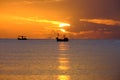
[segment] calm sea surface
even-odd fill
[[[120,40],[71,40],[68,42],[57,42],[54,40],[28,40],[24,41],[18,40],[0,40],[0,80],[120,80]]]

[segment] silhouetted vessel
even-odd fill
[[[18,38],[16,39],[21,40],[26,40],[28,39],[24,36],[18,36]]]
[[[58,36],[56,38],[57,42],[68,42],[69,40],[66,36],[65,38],[65,34],[63,38],[59,38],[59,33]]]
[[[67,38],[59,39],[57,36],[56,39],[58,42],[68,42],[70,40]]]

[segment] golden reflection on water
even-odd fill
[[[58,70],[68,70],[69,68],[69,62],[68,58],[59,58],[58,60],[59,64],[60,64],[58,68],[60,69]]]
[[[70,64],[69,57],[68,53],[66,53],[68,49],[69,51],[69,45],[68,44],[63,42],[62,44],[62,42],[60,43],[59,44],[58,50],[60,51],[59,54],[58,61],[59,63],[58,70],[61,71],[65,72],[63,71],[67,72],[70,68],[70,65],[69,62]],[[68,75],[64,73],[65,74],[58,75],[58,80],[70,80],[70,75]]]
[[[58,46],[59,46],[58,49],[60,51],[64,51],[69,50],[69,46],[68,43],[60,42]]]
[[[70,76],[68,75],[59,75],[58,78],[58,80],[70,80]]]

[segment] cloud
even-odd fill
[[[80,19],[80,21],[93,23],[100,24],[109,25],[116,26],[114,25],[119,26],[120,26],[120,21],[118,21],[110,19]]]
[[[44,23],[48,23],[58,25],[58,27],[61,27],[70,26],[70,24],[58,21],[52,20],[43,19],[39,19],[35,17],[23,18],[25,17],[12,17],[12,19],[19,20],[27,21],[32,22]]]
[[[120,35],[119,37],[120,33],[120,32],[104,31],[105,32],[94,31],[90,30],[92,31],[87,31],[73,32],[69,32],[70,38],[76,39],[80,38],[81,39],[120,39]]]

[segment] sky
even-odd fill
[[[64,34],[70,38],[73,39],[120,39],[120,1],[118,0],[0,0],[0,38],[16,38],[20,35],[22,35],[26,36],[30,38],[45,39],[53,39],[56,37],[57,33]]]

